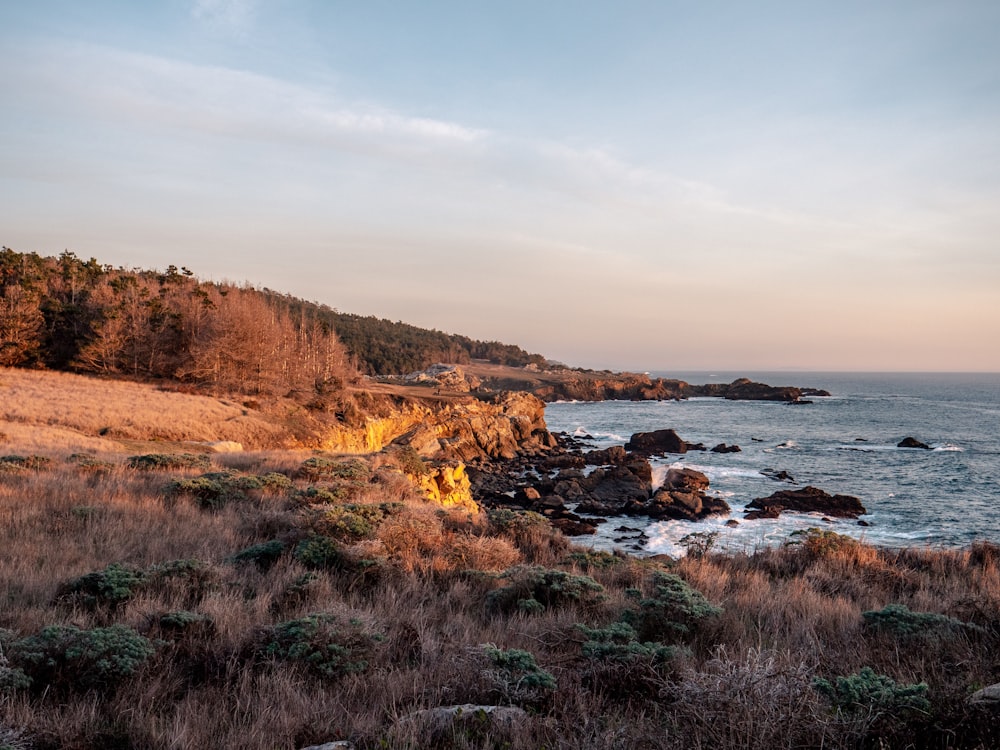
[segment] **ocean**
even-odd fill
[[[679,539],[692,532],[717,532],[715,549],[746,551],[786,542],[793,532],[812,527],[826,528],[879,546],[960,547],[979,539],[1000,542],[1000,374],[755,373],[661,373],[693,383],[728,382],[742,376],[770,384],[824,388],[832,393],[807,405],[700,398],[677,402],[556,402],[545,407],[549,430],[592,436],[595,449],[624,444],[632,433],[672,427],[688,443],[740,445],[741,453],[695,452],[653,460],[655,481],[671,466],[685,466],[705,473],[710,478],[710,492],[724,497],[732,509],[731,515],[698,522],[671,521],[653,522],[636,517],[610,519],[589,542],[600,549],[620,547],[634,554],[684,554]],[[778,490],[807,486],[858,497],[868,510],[866,527],[847,519],[824,520],[821,515],[785,513],[778,519],[743,521],[743,510],[750,501]],[[897,448],[897,443],[909,435],[931,446],[931,450]],[[789,472],[795,484],[773,480],[762,471]],[[624,527],[643,531],[646,537],[636,540],[637,532],[615,531]],[[724,524],[731,518],[740,522],[734,529]],[[574,541],[587,545],[587,536]]]

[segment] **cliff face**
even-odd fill
[[[467,461],[481,457],[509,459],[523,453],[536,453],[554,446],[556,441],[548,432],[544,419],[544,403],[533,395],[525,393],[503,393],[485,400],[470,397],[444,401],[398,397],[384,402],[369,415],[356,420],[354,424],[341,424],[331,428],[322,442],[321,449],[334,452],[372,453],[393,444],[412,447],[422,457],[443,460]]]

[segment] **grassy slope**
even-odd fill
[[[0,630],[2,654],[18,659],[13,642],[53,623],[89,628],[120,623],[161,642],[154,657],[136,674],[96,691],[80,690],[72,674],[62,674],[47,689],[0,691],[0,746],[48,748],[294,748],[345,737],[368,747],[732,748],[859,747],[877,733],[888,746],[991,747],[998,741],[990,722],[964,705],[971,689],[1000,680],[1000,554],[987,544],[963,552],[880,551],[833,536],[817,535],[801,547],[663,562],[575,553],[566,540],[536,521],[441,511],[423,501],[385,455],[319,475],[298,470],[308,454],[277,450],[213,456],[210,469],[260,476],[279,471],[290,481],[209,503],[169,489],[172,482],[196,478],[203,470],[138,471],[127,466],[129,447],[93,437],[114,414],[139,438],[145,429],[169,430],[170,439],[224,439],[241,408],[232,404],[92,380],[97,402],[86,406],[85,382],[71,376],[2,372],[6,418],[3,454],[45,453],[52,461],[37,468],[0,471]],[[655,572],[670,570],[723,609],[680,634],[667,626],[648,637],[677,642],[686,650],[660,664],[642,655],[624,659],[586,657],[577,623],[603,627],[640,606],[629,590],[652,596]],[[347,649],[364,670],[324,676],[265,648],[275,625],[318,611],[336,617]],[[812,686],[813,678],[854,674],[867,665],[903,684],[928,682],[929,710],[907,713],[868,702],[838,713]],[[143,571],[177,558],[198,561],[197,573],[148,583],[116,606],[89,606],[81,599],[58,599],[62,584],[117,562]],[[605,587],[601,597],[555,595],[540,614],[518,606],[491,606],[491,592],[517,579],[496,576],[521,563],[592,576]],[[462,702],[515,704],[529,710],[529,716],[507,729],[474,724],[456,732],[401,719],[416,710]],[[910,636],[864,628],[862,612],[899,602],[918,612],[936,612],[976,623],[982,630],[929,628]],[[528,651],[556,680],[555,687],[530,687],[523,672],[506,671],[489,661],[483,643]],[[269,570],[229,561],[233,552],[277,538],[286,550]],[[315,533],[330,538],[338,556],[331,566],[314,569],[295,546]],[[160,614],[183,609],[210,617],[211,627],[170,634],[159,625]],[[395,502],[382,517],[359,521],[343,503],[372,507]],[[99,464],[66,460],[69,453],[100,446]],[[667,620],[684,618],[668,606]]]

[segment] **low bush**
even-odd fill
[[[504,702],[537,704],[547,698],[557,688],[557,683],[553,675],[539,667],[533,654],[527,651],[518,649],[501,649],[491,644],[485,644],[482,649],[492,668],[488,674]]]
[[[6,455],[0,457],[0,472],[7,471],[15,472],[20,471],[40,471],[48,467],[51,463],[51,459],[43,456],[33,455],[24,456],[18,455]]]
[[[313,456],[302,463],[297,471],[298,475],[313,481],[323,478],[362,481],[368,481],[371,477],[372,471],[366,463],[358,459],[350,459],[346,460],[321,456]]]
[[[211,460],[205,455],[185,453],[181,454],[147,454],[128,457],[128,467],[133,469],[149,471],[160,470],[191,469],[204,470],[211,468]]]
[[[639,641],[636,630],[626,622],[616,622],[604,628],[591,628],[581,624],[575,626],[586,638],[581,648],[581,653],[585,658],[603,661],[628,662],[639,660],[648,660],[654,663],[665,663],[674,659],[680,652],[676,646],[667,646],[661,643]]]
[[[345,563],[344,555],[340,546],[334,539],[324,536],[314,535],[300,541],[296,546],[293,553],[293,557],[304,566],[311,569],[335,570],[344,567]]]
[[[981,631],[980,627],[937,613],[912,612],[903,604],[890,604],[880,610],[863,612],[862,616],[865,626],[871,630],[887,633],[899,638],[909,638],[917,636],[937,636],[964,631]]]
[[[275,565],[287,548],[287,544],[280,540],[271,540],[259,544],[253,545],[237,552],[230,556],[227,561],[238,564],[253,564],[264,573]]]
[[[57,592],[57,600],[65,602],[92,610],[100,608],[114,608],[119,607],[135,595],[146,581],[146,574],[142,571],[117,563],[113,563],[102,570],[85,574],[62,585]]]
[[[175,495],[185,495],[195,498],[201,507],[208,510],[219,510],[230,502],[248,500],[250,492],[263,490],[266,484],[261,477],[228,472],[210,472],[195,478],[175,481],[168,485],[168,493]],[[271,483],[267,486],[272,489],[275,483],[271,480],[267,480]]]
[[[721,614],[722,609],[713,605],[702,594],[676,575],[656,571],[653,576],[654,596],[641,599],[637,610],[630,610],[623,614],[623,620],[634,627],[640,640],[671,643],[686,639],[703,621]]]
[[[262,650],[263,655],[271,658],[300,664],[313,673],[328,678],[366,671],[374,644],[381,640],[380,634],[367,633],[358,621],[346,621],[333,613],[312,614],[276,625],[267,632]]]
[[[869,716],[884,713],[896,717],[904,717],[916,712],[926,713],[931,706],[927,699],[928,687],[926,683],[900,685],[887,676],[878,674],[869,667],[863,667],[858,674],[835,677],[832,682],[822,678],[816,678],[813,683],[814,688],[831,703],[838,712],[851,713],[861,713]]]
[[[393,503],[383,503],[381,504],[346,504],[323,511],[313,522],[313,526],[318,533],[348,542],[358,541],[371,538],[376,532],[380,523],[388,516],[397,512],[404,506]]]
[[[102,691],[111,690],[118,686],[121,680],[134,674],[156,652],[153,643],[130,628],[122,625],[82,630],[74,626],[54,625],[42,629],[38,634],[15,641],[10,648],[10,661],[31,679],[33,688],[75,691],[95,690]]]
[[[540,613],[551,607],[556,607],[571,602],[583,605],[593,605],[604,599],[604,587],[588,576],[574,575],[562,570],[545,568],[541,566],[519,566],[503,572],[499,579],[509,581],[507,585],[490,592],[487,597],[488,607],[495,611],[508,612],[519,611],[530,614]]]

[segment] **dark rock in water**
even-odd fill
[[[799,398],[795,400],[787,402],[788,405],[810,405],[814,403],[812,400],[804,399]]]
[[[723,515],[730,512],[730,508],[726,502],[720,498],[712,497],[697,490],[681,490],[661,489],[655,493],[653,498],[644,510],[646,514],[653,518],[665,518],[675,520],[698,520],[714,515]]]
[[[724,524],[726,527],[733,528],[737,527],[739,525],[739,521],[735,519],[729,519]]]
[[[717,453],[730,453],[741,452],[741,448],[737,445],[733,445],[729,446],[724,443],[720,443],[712,448],[710,452]]]
[[[857,522],[857,526],[868,527],[872,525],[867,521],[863,520],[858,520]]]
[[[545,470],[550,470],[566,468],[582,468],[587,465],[585,458],[580,454],[566,454],[556,455],[545,458],[539,462],[539,468]]]
[[[673,453],[682,454],[687,452],[689,446],[671,429],[664,429],[651,432],[633,434],[626,444],[624,449],[643,455],[652,455],[666,453]]]
[[[764,439],[761,438],[751,437],[751,440],[754,442],[765,442]]]
[[[755,510],[746,512],[745,516],[745,520],[775,519],[779,517],[783,507],[775,505],[763,510]]]
[[[613,446],[606,449],[590,451],[584,454],[584,458],[587,464],[596,466],[618,464],[623,464],[627,462],[628,456],[624,447],[620,446]]]
[[[613,466],[593,471],[590,475],[580,481],[580,485],[596,500],[604,502],[625,502],[633,499],[641,501],[648,499],[651,488],[651,468],[647,462],[638,462],[627,466]]]
[[[791,483],[795,482],[794,477],[784,470],[778,471],[770,468],[766,468],[760,471],[761,474],[777,481],[786,481]]]
[[[703,451],[707,450],[705,445],[702,443],[685,443],[686,447],[688,451]]]
[[[930,450],[930,446],[912,437],[906,437],[896,445],[900,448],[909,448]]]
[[[855,442],[868,442],[868,440],[864,438],[858,437],[859,438],[855,438]]]
[[[842,495],[831,495],[820,489],[808,485],[804,489],[779,491],[766,498],[757,498],[746,506],[752,510],[765,511],[775,508],[795,512],[816,512],[839,518],[855,518],[867,512],[857,497]]]
[[[584,521],[578,521],[567,518],[558,518],[550,521],[551,525],[559,530],[567,536],[579,536],[596,534],[597,527]]]

